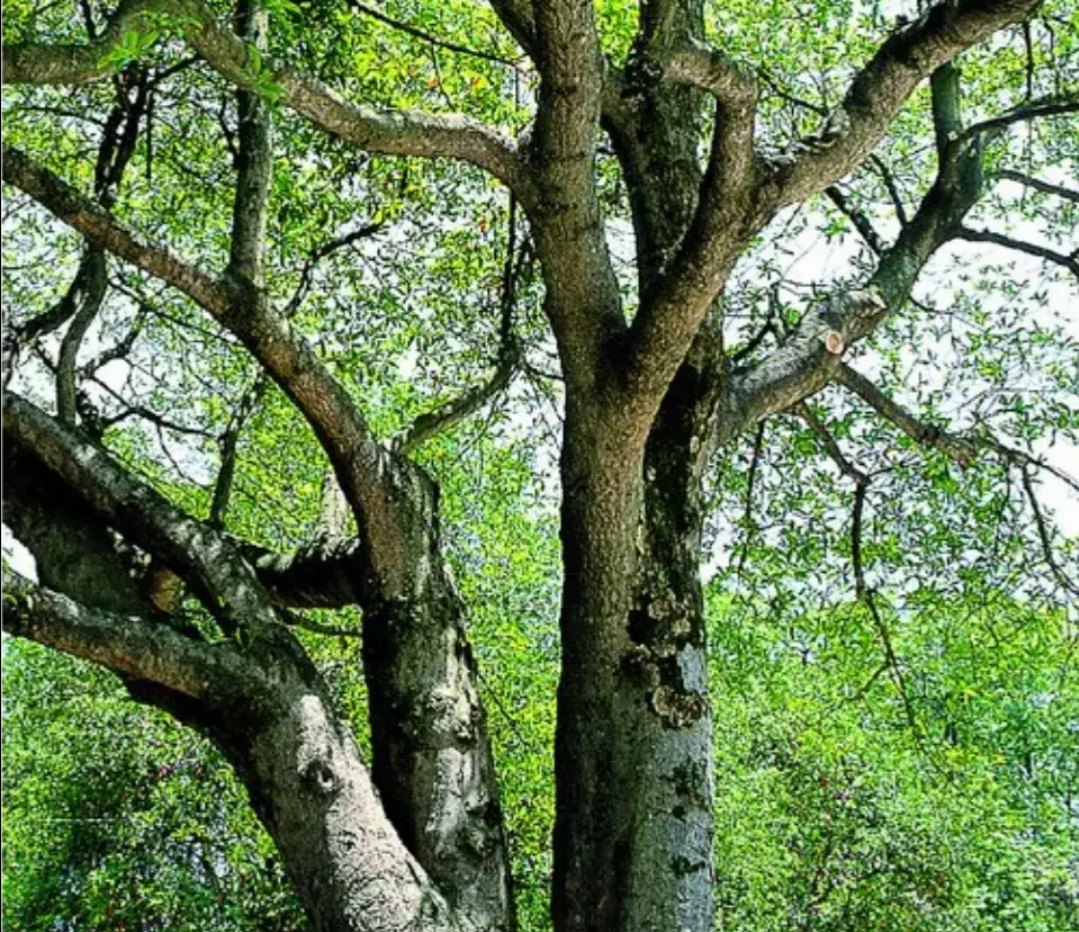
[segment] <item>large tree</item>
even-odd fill
[[[834,382],[915,443],[965,469],[996,461],[998,482],[1018,477],[1045,576],[1061,591],[1074,590],[1035,488],[1040,458],[987,430],[952,430],[897,402],[848,361],[869,341],[885,354],[926,307],[913,293],[931,257],[952,242],[987,242],[1033,255],[1065,279],[1079,274],[1075,254],[986,224],[1007,214],[995,191],[1005,182],[1031,190],[1034,235],[1058,236],[1077,193],[1057,180],[1076,155],[1061,125],[1074,110],[1074,20],[1033,0],[945,0],[889,21],[874,8],[824,4],[807,26],[725,5],[656,0],[632,9],[577,0],[501,0],[456,8],[240,1],[233,9],[194,0],[124,0],[115,9],[15,6],[2,53],[8,137],[2,159],[30,279],[16,295],[32,305],[41,232],[78,252],[61,227],[82,239],[77,270],[52,306],[14,308],[6,332],[4,420],[4,520],[37,561],[37,582],[5,569],[5,630],[115,670],[132,696],[205,733],[233,766],[317,929],[512,929],[512,879],[486,717],[462,599],[446,566],[437,482],[416,458],[423,445],[503,392],[520,370],[535,376],[546,335],[519,308],[536,292],[555,344],[564,411],[560,466],[562,569],[552,916],[558,930],[710,929],[714,921],[712,724],[700,569],[707,473],[738,463],[745,434],[755,438],[746,499],[750,504],[766,419],[793,412],[852,484],[851,587],[881,643],[883,667],[907,702],[881,599],[866,573],[862,531],[873,477],[849,459],[813,398]],[[501,278],[483,330],[496,363],[485,381],[406,421],[415,399],[401,400],[397,418],[364,394],[356,369],[382,365],[370,333],[364,354],[346,352],[351,314],[375,315],[371,281],[334,263],[383,231],[415,201],[412,231],[431,210],[448,249],[473,247],[459,229],[505,215],[509,240],[457,273],[458,301],[480,303],[474,274]],[[179,434],[191,429],[95,373],[133,351],[147,316],[174,314],[210,318],[248,382],[217,439],[220,467],[209,502],[187,500],[152,471],[118,426],[130,418]],[[330,465],[315,530],[290,554],[237,534],[229,513],[241,434],[273,382],[308,424]],[[819,212],[824,198],[866,241],[860,256],[791,303],[772,287],[732,345],[730,321],[756,300],[733,270],[742,257],[784,237],[799,204]],[[310,610],[360,608],[372,760],[369,771],[324,678],[295,633]],[[132,327],[90,361],[79,361],[80,346],[111,300],[134,312]],[[368,257],[389,282],[406,289],[409,271],[377,250]],[[450,331],[455,299],[431,294],[434,333]],[[632,239],[629,279],[612,242]],[[443,77],[438,54],[470,63]],[[1056,427],[1076,430],[1065,401]],[[42,342],[67,326],[53,356]],[[445,112],[456,97],[468,115]]]

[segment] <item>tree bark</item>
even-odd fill
[[[421,862],[464,923],[478,930],[510,930],[515,926],[508,855],[493,757],[475,664],[465,627],[464,608],[444,567],[440,550],[437,488],[421,469],[402,457],[392,457],[386,468],[394,473],[390,486],[408,492],[410,507],[398,509],[410,570],[405,574],[412,584],[403,597],[371,599],[364,604],[363,654],[368,693],[373,756],[372,773],[386,812],[408,848]]]

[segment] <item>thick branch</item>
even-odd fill
[[[3,573],[4,630],[11,635],[22,637],[103,666],[113,671],[162,685],[190,697],[198,699],[239,691],[240,685],[252,677],[241,655],[230,643],[210,644],[193,640],[162,624],[153,624],[143,618],[90,608],[54,591],[36,585],[6,566]]]
[[[149,30],[149,20],[156,14],[173,16],[186,41],[218,72],[240,88],[252,91],[271,86],[279,90],[281,103],[303,115],[320,128],[368,151],[391,155],[453,158],[477,164],[523,194],[527,186],[512,141],[486,126],[463,116],[442,116],[409,111],[381,111],[345,101],[314,79],[278,68],[261,55],[256,60],[240,38],[218,24],[213,12],[199,0],[124,0],[99,38],[84,45],[50,46],[20,44],[3,46],[3,82],[70,85],[96,81],[108,76],[114,69],[106,57],[120,46],[125,34]]]
[[[1030,17],[1041,0],[949,0],[933,6],[913,24],[891,36],[854,79],[838,111],[832,114],[822,135],[801,141],[801,154],[776,171],[779,205],[799,202],[836,181],[860,164],[876,145],[911,92],[938,67],[1000,29]]]
[[[535,6],[536,58],[541,77],[532,148],[532,161],[541,193],[539,200],[521,202],[529,212],[547,288],[545,308],[558,341],[566,376],[571,384],[590,385],[597,375],[602,347],[610,335],[624,327],[618,285],[610,260],[596,187],[596,151],[603,90],[604,65],[595,28],[595,12],[591,0],[552,0]]]
[[[229,632],[241,626],[254,633],[278,623],[270,600],[239,553],[208,526],[190,518],[149,487],[135,479],[102,450],[16,394],[8,391],[3,400],[3,429],[6,440],[34,453],[94,510],[190,583],[208,609]]]
[[[336,608],[364,604],[363,594],[356,585],[362,577],[363,555],[359,538],[338,539],[327,541],[320,540],[289,555],[277,554],[252,545],[241,544],[244,554],[277,605],[291,609]]]

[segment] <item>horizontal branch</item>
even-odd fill
[[[735,62],[721,52],[698,44],[664,52],[658,62],[662,70],[662,77],[671,82],[691,85],[705,91],[725,105],[752,105],[756,98],[756,90],[753,80],[742,71]]]
[[[777,186],[777,205],[798,203],[849,173],[866,158],[886,132],[897,112],[917,85],[942,64],[1001,29],[1031,16],[1041,0],[947,0],[937,3],[911,25],[892,35],[854,78],[839,109],[832,114],[821,134],[801,140],[796,149],[798,154],[777,166],[773,183]]]
[[[1014,170],[1004,169],[999,169],[994,173],[997,178],[1014,182],[1032,188],[1041,192],[1074,202],[1079,204],[1079,191],[1068,188],[1041,180]]]
[[[73,85],[99,81],[115,72],[109,54],[118,51],[129,34],[159,32],[161,16],[172,19],[186,40],[208,64],[239,88],[255,91],[272,86],[281,103],[304,116],[320,128],[369,152],[391,155],[451,158],[469,162],[485,169],[511,187],[526,189],[523,167],[511,139],[470,118],[453,115],[435,115],[412,111],[382,111],[345,101],[315,79],[275,67],[268,58],[253,53],[231,30],[220,27],[213,12],[200,0],[124,0],[98,38],[86,44],[48,46],[32,44],[3,45],[3,83]]]
[[[986,434],[960,435],[922,422],[849,365],[841,363],[836,375],[836,381],[858,395],[869,407],[920,444],[938,450],[964,468],[971,466],[984,450],[993,453],[1008,465],[1024,469],[1032,468],[1052,474],[1079,494],[1079,480],[1048,462],[1005,444]]]
[[[1067,115],[1079,111],[1079,100],[1071,96],[1059,99],[1050,99],[1015,108],[997,117],[991,118],[972,125],[956,136],[954,141],[962,141],[978,135],[995,133],[1015,124],[1040,119]]]
[[[1027,254],[1064,267],[1079,279],[1079,261],[1076,257],[1063,254],[1042,246],[1015,239],[1006,235],[984,230],[977,230],[966,227],[962,227],[958,232],[957,237],[967,241],[992,244]]]
[[[364,604],[358,584],[362,578],[362,544],[357,537],[316,542],[289,555],[279,554],[245,543],[239,545],[276,605],[290,609],[335,608]]]
[[[37,585],[5,565],[3,572],[4,631],[97,664],[116,672],[162,685],[190,697],[199,699],[239,690],[252,674],[239,651],[229,642],[211,644],[186,637],[166,625],[151,623],[144,618],[89,608],[59,593]]]

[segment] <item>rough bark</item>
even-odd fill
[[[700,468],[706,408],[715,393],[704,390],[709,371],[687,363],[681,367],[631,459],[606,412],[568,404],[562,468],[564,489],[562,529],[565,588],[562,615],[563,661],[557,744],[559,790],[555,842],[554,920],[559,930],[712,928],[712,731],[706,679],[706,640],[698,566],[701,528]],[[604,119],[626,173],[637,239],[640,292],[646,295],[666,273],[697,210],[702,174],[695,155],[703,96],[697,89],[660,86],[645,63],[700,38],[699,4],[645,4],[640,49],[642,64],[629,103]]]
[[[34,554],[43,587],[6,573],[5,629],[120,672],[135,699],[157,705],[206,734],[226,755],[249,791],[253,805],[274,841],[317,930],[440,930],[478,927],[459,919],[404,844],[385,813],[346,724],[336,717],[318,674],[296,641],[281,624],[266,627],[243,649],[231,640],[211,644],[177,627],[154,610],[144,586],[107,524],[124,519],[113,466],[69,448],[68,458],[84,460],[76,482],[38,454],[38,434],[16,429],[5,438],[5,517]],[[156,508],[154,520],[134,523],[144,547],[160,532],[180,536],[189,520]],[[229,545],[207,528],[192,550],[214,546],[223,563],[221,577],[242,576],[228,557]],[[202,559],[193,553],[176,566],[189,577]],[[130,490],[127,501],[153,498],[148,489]],[[60,432],[51,445],[55,451],[74,436]],[[265,604],[256,582],[247,601]]]

